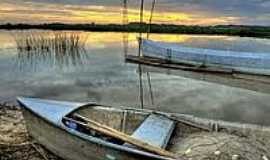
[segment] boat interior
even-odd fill
[[[81,117],[94,121],[128,135],[143,142],[147,142],[149,144],[159,148],[172,151],[172,150],[177,143],[181,141],[181,138],[196,132],[202,132],[202,129],[186,124],[182,123],[167,116],[157,114],[140,110],[125,109],[100,106],[86,106],[82,107],[66,116],[67,117],[71,118],[84,123],[84,119],[80,118]],[[85,134],[100,138],[109,142],[120,145],[123,145],[127,147],[135,147],[125,142],[120,140],[97,132],[80,125],[73,125],[69,122],[67,120],[63,119],[64,124],[68,127],[75,129]]]

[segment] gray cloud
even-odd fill
[[[232,17],[238,17],[239,21],[238,24],[247,24],[252,25],[256,24],[265,25],[270,25],[270,15],[269,17],[270,9],[270,0],[209,0],[157,0],[156,11],[159,12],[172,12],[187,13],[191,14],[196,17]],[[12,2],[9,0],[0,0],[0,6],[2,2],[3,3],[17,3],[18,5],[29,4],[41,4],[39,5],[51,4],[72,5],[76,6],[79,11],[80,6],[92,6],[90,5],[99,6],[106,6],[121,7],[122,3],[122,0],[68,0],[13,0]],[[139,8],[140,0],[128,0],[130,8]],[[146,6],[145,6],[149,11],[151,4],[152,0],[145,0]],[[82,8],[82,10],[87,10],[87,8]]]

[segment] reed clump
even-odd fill
[[[66,52],[78,49],[84,48],[85,44],[86,41],[88,37],[86,36],[81,32],[49,32],[43,31],[45,32],[33,31],[23,31],[21,32],[15,32],[14,31],[13,36],[15,39],[16,44],[19,51],[51,51]]]
[[[17,48],[18,54],[18,58],[19,62],[23,63],[32,64],[40,64],[40,62],[44,62],[53,64],[68,65],[74,65],[81,64],[83,60],[87,56],[86,53],[85,46],[88,36],[82,32],[65,32],[61,31],[57,32],[53,31],[22,31],[20,32],[13,32],[12,34],[15,40]]]

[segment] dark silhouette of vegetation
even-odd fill
[[[204,26],[187,26],[183,25],[163,24],[151,24],[151,28],[150,33],[163,33],[186,34],[199,34],[222,35],[228,35],[248,37],[255,37],[270,38],[270,26],[252,26],[230,25]],[[76,30],[85,31],[108,32],[149,32],[149,24],[144,23],[141,27],[141,23],[130,23],[126,25],[116,24],[97,24],[93,23],[89,24],[70,24],[52,23],[50,24],[4,24],[0,25],[0,29],[15,30],[37,29],[48,30]]]

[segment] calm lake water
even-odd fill
[[[123,41],[125,34],[119,33],[99,33],[85,32],[89,37],[86,44],[86,51],[80,58],[68,57],[64,56],[57,59],[49,57],[33,56],[26,58],[19,58],[15,42],[9,31],[0,31],[0,99],[2,100],[14,102],[16,96],[30,96],[53,99],[77,101],[95,101],[105,104],[116,106],[120,105],[132,107],[140,107],[138,65],[125,63],[124,55],[127,50],[129,54],[137,54],[138,48],[136,38],[138,34],[132,33],[128,34],[128,41]],[[154,98],[154,105],[151,105],[147,76],[143,73],[144,100],[145,104],[147,108],[165,111],[191,114],[202,117],[212,118],[233,121],[255,123],[265,125],[270,125],[270,97],[269,95],[221,85],[208,83],[190,79],[179,76],[168,75],[163,73],[150,73],[151,80]],[[211,48],[223,50],[230,50],[256,52],[270,52],[270,40],[262,39],[219,36],[180,35],[152,34],[150,38],[155,40],[164,41],[180,44],[193,47]],[[64,63],[65,59],[71,59],[73,63]]]

